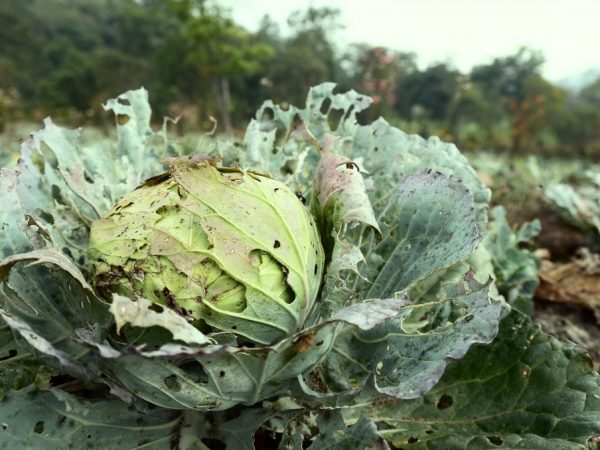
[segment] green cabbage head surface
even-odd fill
[[[317,229],[309,211],[287,186],[266,176],[231,168],[223,168],[203,162],[195,165],[175,164],[170,172],[148,180],[117,203],[104,218],[94,221],[91,228],[89,255],[93,279],[97,290],[108,298],[113,292],[133,298],[142,297],[176,311],[205,332],[233,332],[243,342],[271,344],[301,328],[315,301],[322,276],[324,256]]]

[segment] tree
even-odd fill
[[[184,0],[180,1],[171,1],[170,4],[182,24],[182,30],[181,41],[184,46],[183,55],[185,64],[194,68],[198,77],[208,83],[214,99],[219,110],[224,132],[230,133],[232,128],[231,121],[231,94],[229,82],[231,78],[247,76],[261,71],[265,62],[273,55],[273,48],[263,43],[252,43],[249,33],[241,27],[235,24],[231,18],[219,7],[201,0]]]
[[[399,95],[405,95],[397,87],[403,84],[406,78],[417,71],[415,53],[403,53],[394,51],[381,47],[372,47],[365,44],[356,44],[348,58],[351,64],[353,87],[357,90],[371,96],[374,104],[369,110],[371,118],[392,114]]]
[[[398,84],[396,110],[404,117],[410,118],[414,107],[418,106],[426,111],[426,116],[433,119],[443,121],[447,118],[451,105],[461,85],[462,81],[460,72],[444,63],[437,63],[422,71],[415,71],[409,74]]]
[[[541,52],[521,47],[516,54],[505,57],[495,58],[491,64],[478,66],[474,67],[471,73],[471,78],[473,82],[479,84],[484,90],[490,94],[517,102],[522,102],[526,99],[525,83],[528,78],[535,75],[539,75],[544,59]]]
[[[268,82],[270,96],[278,101],[285,99],[296,104],[301,104],[305,99],[305,93],[310,87],[325,81],[340,80],[342,71],[336,51],[330,36],[331,32],[341,27],[339,23],[339,10],[328,8],[310,8],[304,12],[296,11],[289,17],[288,22],[293,31],[292,36],[283,42],[276,57],[272,61],[266,74]]]

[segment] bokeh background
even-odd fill
[[[272,0],[3,0],[0,4],[0,129],[10,128],[10,123],[32,121],[37,123],[47,115],[73,126],[105,123],[110,117],[102,112],[101,103],[123,91],[142,85],[149,89],[157,121],[164,115],[183,116],[182,127],[193,129],[204,126],[211,115],[219,121],[219,131],[227,133],[241,129],[264,99],[302,104],[309,87],[325,80],[336,81],[342,90],[352,88],[374,97],[375,103],[363,119],[372,120],[381,115],[404,130],[454,141],[462,149],[579,157],[600,157],[600,26],[600,5],[597,1],[529,0],[525,1],[427,0],[416,2],[401,0],[283,2]]]

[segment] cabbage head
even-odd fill
[[[108,299],[114,293],[130,297],[142,297],[176,311],[202,330],[236,333],[241,342],[271,344],[299,330],[314,305],[323,271],[323,251],[315,224],[310,213],[300,200],[286,185],[267,176],[232,168],[219,168],[204,161],[199,164],[175,164],[169,173],[152,178],[124,197],[102,218],[92,223],[89,252],[95,286]]]

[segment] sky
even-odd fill
[[[546,59],[543,72],[548,79],[556,82],[585,73],[591,69],[600,69],[600,0],[344,0],[223,0],[218,3],[230,8],[235,21],[251,31],[256,30],[263,15],[267,13],[279,24],[284,35],[287,31],[286,20],[291,12],[311,6],[327,6],[339,8],[345,29],[337,32],[336,37],[341,45],[359,42],[382,46],[401,51],[415,51],[421,67],[437,62],[450,62],[461,71],[468,71],[474,65],[488,63],[495,57],[513,54],[523,45],[542,51]]]

